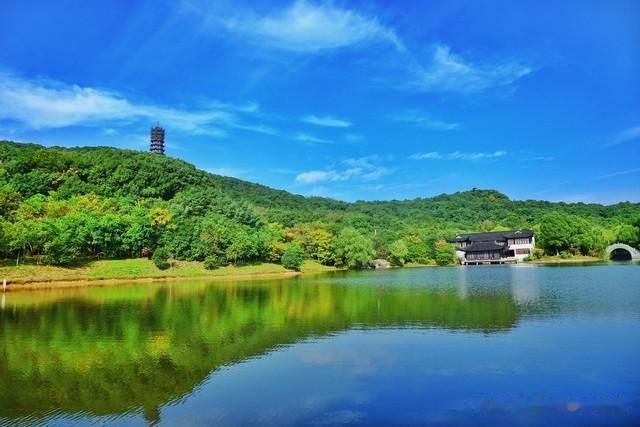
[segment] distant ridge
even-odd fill
[[[509,226],[524,226],[534,224],[543,213],[555,211],[591,218],[599,223],[613,217],[629,217],[637,213],[640,203],[623,202],[608,206],[597,204],[553,202],[534,200],[523,201],[511,200],[497,190],[479,190],[459,192],[409,200],[362,201],[348,202],[322,197],[307,197],[235,178],[217,175],[203,171],[182,160],[139,151],[108,147],[47,148],[41,145],[4,141],[0,141],[0,160],[6,172],[3,180],[14,187],[24,198],[36,193],[47,194],[55,191],[59,197],[68,197],[77,194],[93,193],[104,196],[125,196],[169,200],[185,189],[192,188],[208,189],[237,201],[252,205],[270,220],[279,221],[286,225],[320,219],[328,215],[347,214],[370,216],[382,215],[417,223],[430,223],[437,221],[455,225],[460,230],[473,231],[476,224],[482,221],[491,221]]]

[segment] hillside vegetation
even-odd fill
[[[295,270],[306,257],[327,265],[358,268],[374,257],[388,258],[398,266],[408,262],[449,264],[453,258],[453,249],[441,239],[461,232],[524,228],[533,228],[537,233],[538,241],[547,253],[599,254],[610,241],[622,241],[636,246],[640,237],[640,204],[624,203],[608,206],[578,203],[569,204],[540,201],[513,201],[495,190],[479,190],[404,201],[346,202],[316,197],[305,197],[232,178],[206,173],[183,161],[149,153],[103,147],[64,149],[2,141],[0,145],[0,255],[19,263],[21,259],[57,265],[72,264],[80,259],[150,257],[162,268],[168,259],[204,261],[207,268],[258,261],[282,263]]]

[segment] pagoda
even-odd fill
[[[160,126],[158,121],[156,126],[152,127],[150,131],[150,152],[158,154],[164,155],[164,149],[165,129]]]

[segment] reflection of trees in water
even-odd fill
[[[455,289],[429,289],[422,287],[333,286],[286,282],[269,282],[265,284],[227,284],[211,286],[184,285],[159,287],[137,287],[79,292],[72,299],[48,300],[35,305],[26,302],[0,311],[0,416],[14,418],[31,414],[41,416],[56,407],[67,413],[87,413],[93,415],[144,413],[148,420],[155,420],[157,407],[189,394],[211,371],[265,352],[279,345],[286,345],[311,336],[323,336],[353,327],[434,327],[490,333],[511,328],[519,318],[519,310],[509,293],[461,294]]]

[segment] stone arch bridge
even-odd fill
[[[605,250],[610,259],[614,251],[619,252],[626,251],[630,256],[632,260],[640,260],[640,251],[626,244],[620,243],[616,243],[608,246]]]

